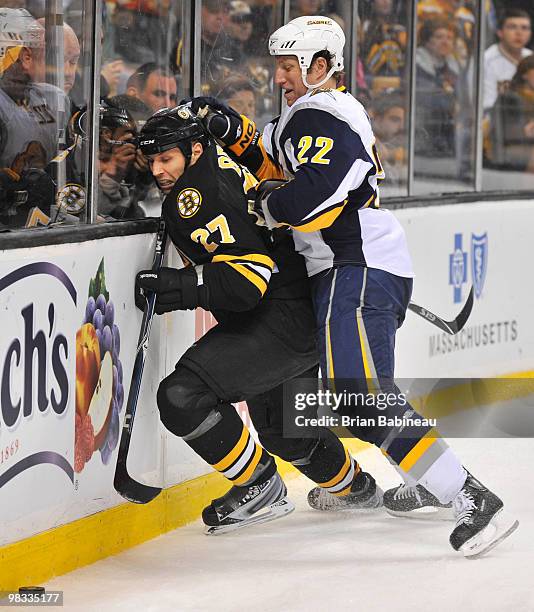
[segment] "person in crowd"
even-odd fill
[[[236,75],[226,80],[219,92],[218,97],[240,114],[245,115],[253,120],[256,120],[256,95],[254,86],[248,78]]]
[[[163,108],[171,107],[176,105],[177,97],[177,85],[176,80],[170,69],[162,65],[150,62],[138,67],[134,73],[129,77],[126,87],[126,94],[142,101],[150,110],[151,114]]]
[[[489,111],[495,103],[499,94],[503,92],[516,72],[519,62],[533,52],[525,46],[531,41],[532,32],[530,15],[525,11],[518,9],[508,9],[500,16],[496,33],[499,41],[488,48],[484,55],[484,91],[483,102],[485,111]]]
[[[317,15],[322,14],[323,8],[323,0],[293,0],[290,4],[290,19],[306,15]]]
[[[55,187],[51,177],[45,172],[45,168],[58,155],[58,143],[68,121],[69,103],[64,92],[45,82],[44,28],[24,9],[1,8],[0,13],[0,130],[2,136],[0,151],[0,223],[9,227],[20,227],[26,225],[48,224],[50,208],[54,201]]]
[[[99,178],[98,211],[100,215],[117,219],[142,217],[144,214],[137,204],[136,189],[136,184],[137,127],[133,118],[125,109],[107,105],[100,106],[99,157]]]
[[[493,164],[502,169],[534,172],[534,55],[531,54],[521,61],[507,91],[499,95],[496,103],[491,113],[490,147],[488,156]]]
[[[64,83],[63,88],[66,94],[69,94],[73,87],[75,82],[79,58],[80,58],[80,45],[78,37],[72,27],[65,22],[63,25],[63,44],[64,66]],[[41,18],[36,21],[44,28],[45,26],[45,18]]]
[[[417,118],[415,150],[417,154],[437,157],[454,155],[455,147],[455,127],[457,92],[457,84],[460,68],[453,55],[455,35],[455,28],[452,22],[441,18],[426,21],[421,28],[419,35],[420,44],[416,53],[416,110]]]
[[[371,100],[369,107],[369,111],[375,136],[378,153],[384,169],[387,180],[385,184],[385,188],[396,187],[406,182],[407,164],[407,153],[405,127],[406,102],[400,90],[386,91]]]
[[[248,3],[243,0],[232,0],[230,3],[228,17],[226,21],[226,28],[230,44],[236,51],[236,61],[239,65],[246,60],[247,56],[245,49],[246,44],[253,32],[252,13],[251,9]]]
[[[203,0],[201,11],[201,72],[202,88],[205,93],[213,92],[213,89],[217,82],[224,80],[233,71],[237,71],[244,58],[239,45],[229,37],[227,31],[230,9],[230,0]]]
[[[406,64],[406,43],[407,39],[406,28],[399,22],[398,17],[397,3],[393,0],[377,0],[373,4],[369,13],[361,22],[360,33],[360,47],[363,60],[365,73],[369,81],[369,84],[374,95],[385,89],[392,88],[399,88]]]

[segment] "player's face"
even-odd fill
[[[178,148],[174,148],[167,151],[148,156],[148,161],[150,169],[160,189],[166,194],[171,191],[176,181],[181,177],[185,170],[186,164],[186,159],[182,152]]]
[[[154,71],[148,78],[144,89],[140,95],[141,100],[154,112],[164,108],[170,108],[176,106],[177,94],[177,88],[174,78],[165,76]]]
[[[308,89],[303,83],[301,69],[297,59],[293,56],[278,56],[276,59],[276,65],[274,78],[274,82],[282,88],[287,105],[290,106],[299,98],[307,93]]]
[[[502,28],[503,29],[496,31],[499,37],[502,45],[507,49],[516,51],[526,46],[530,40],[531,36],[531,24],[529,19],[521,17],[507,18]]]

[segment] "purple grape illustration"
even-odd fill
[[[112,327],[113,342],[113,346],[116,353],[118,358],[118,356],[120,352],[120,336],[118,326],[114,324]]]
[[[102,331],[103,323],[103,317],[101,312],[98,308],[94,313],[92,323],[96,330],[98,330]]]
[[[114,307],[113,303],[110,299],[105,306],[104,317],[104,321],[105,325],[108,325],[111,329],[114,323]]]
[[[96,302],[96,308],[100,310],[102,314],[105,312],[106,303],[106,299],[103,294],[101,294],[97,297]]]
[[[85,323],[94,321],[93,320],[93,316],[96,308],[96,304],[95,299],[91,296],[90,296],[87,302],[85,314]]]
[[[105,325],[103,328],[102,333],[102,339],[103,351],[104,353],[108,351],[111,352],[112,344],[112,334],[109,326]]]

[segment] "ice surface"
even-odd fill
[[[454,440],[451,444],[469,470],[504,499],[506,509],[520,519],[520,527],[513,535],[485,557],[471,561],[454,552],[447,541],[454,523],[404,520],[388,516],[383,510],[364,513],[352,512],[325,514],[309,509],[305,495],[312,484],[303,477],[288,481],[290,494],[297,507],[294,513],[281,520],[218,537],[205,536],[199,521],[125,552],[46,583],[47,590],[63,589],[65,610],[220,611],[350,611],[411,612],[417,610],[471,612],[534,611],[534,586],[532,575],[534,560],[534,480],[533,475],[534,439],[494,439],[490,440]],[[398,484],[396,473],[374,448],[357,456],[366,470],[372,471],[383,488]]]

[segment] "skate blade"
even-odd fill
[[[220,535],[250,526],[268,522],[284,517],[294,511],[295,506],[287,497],[269,506],[266,512],[256,514],[247,519],[224,525],[214,526],[207,527],[204,533],[207,535]]]
[[[322,512],[345,512],[349,511],[366,512],[371,512],[383,506],[383,493],[377,486],[377,491],[375,495],[362,504],[355,506],[356,505],[345,504],[340,500],[343,500],[325,491],[323,491],[321,496],[312,503],[308,500],[309,506],[313,509]]]
[[[385,508],[387,513],[395,517],[399,517],[413,520],[434,521],[448,521],[452,522],[455,521],[454,511],[453,511],[452,506],[448,508],[425,507],[406,512],[396,511]]]
[[[519,525],[519,521],[508,516],[501,509],[492,519],[486,528],[465,543],[460,549],[466,559],[477,559],[491,550],[515,531]]]

